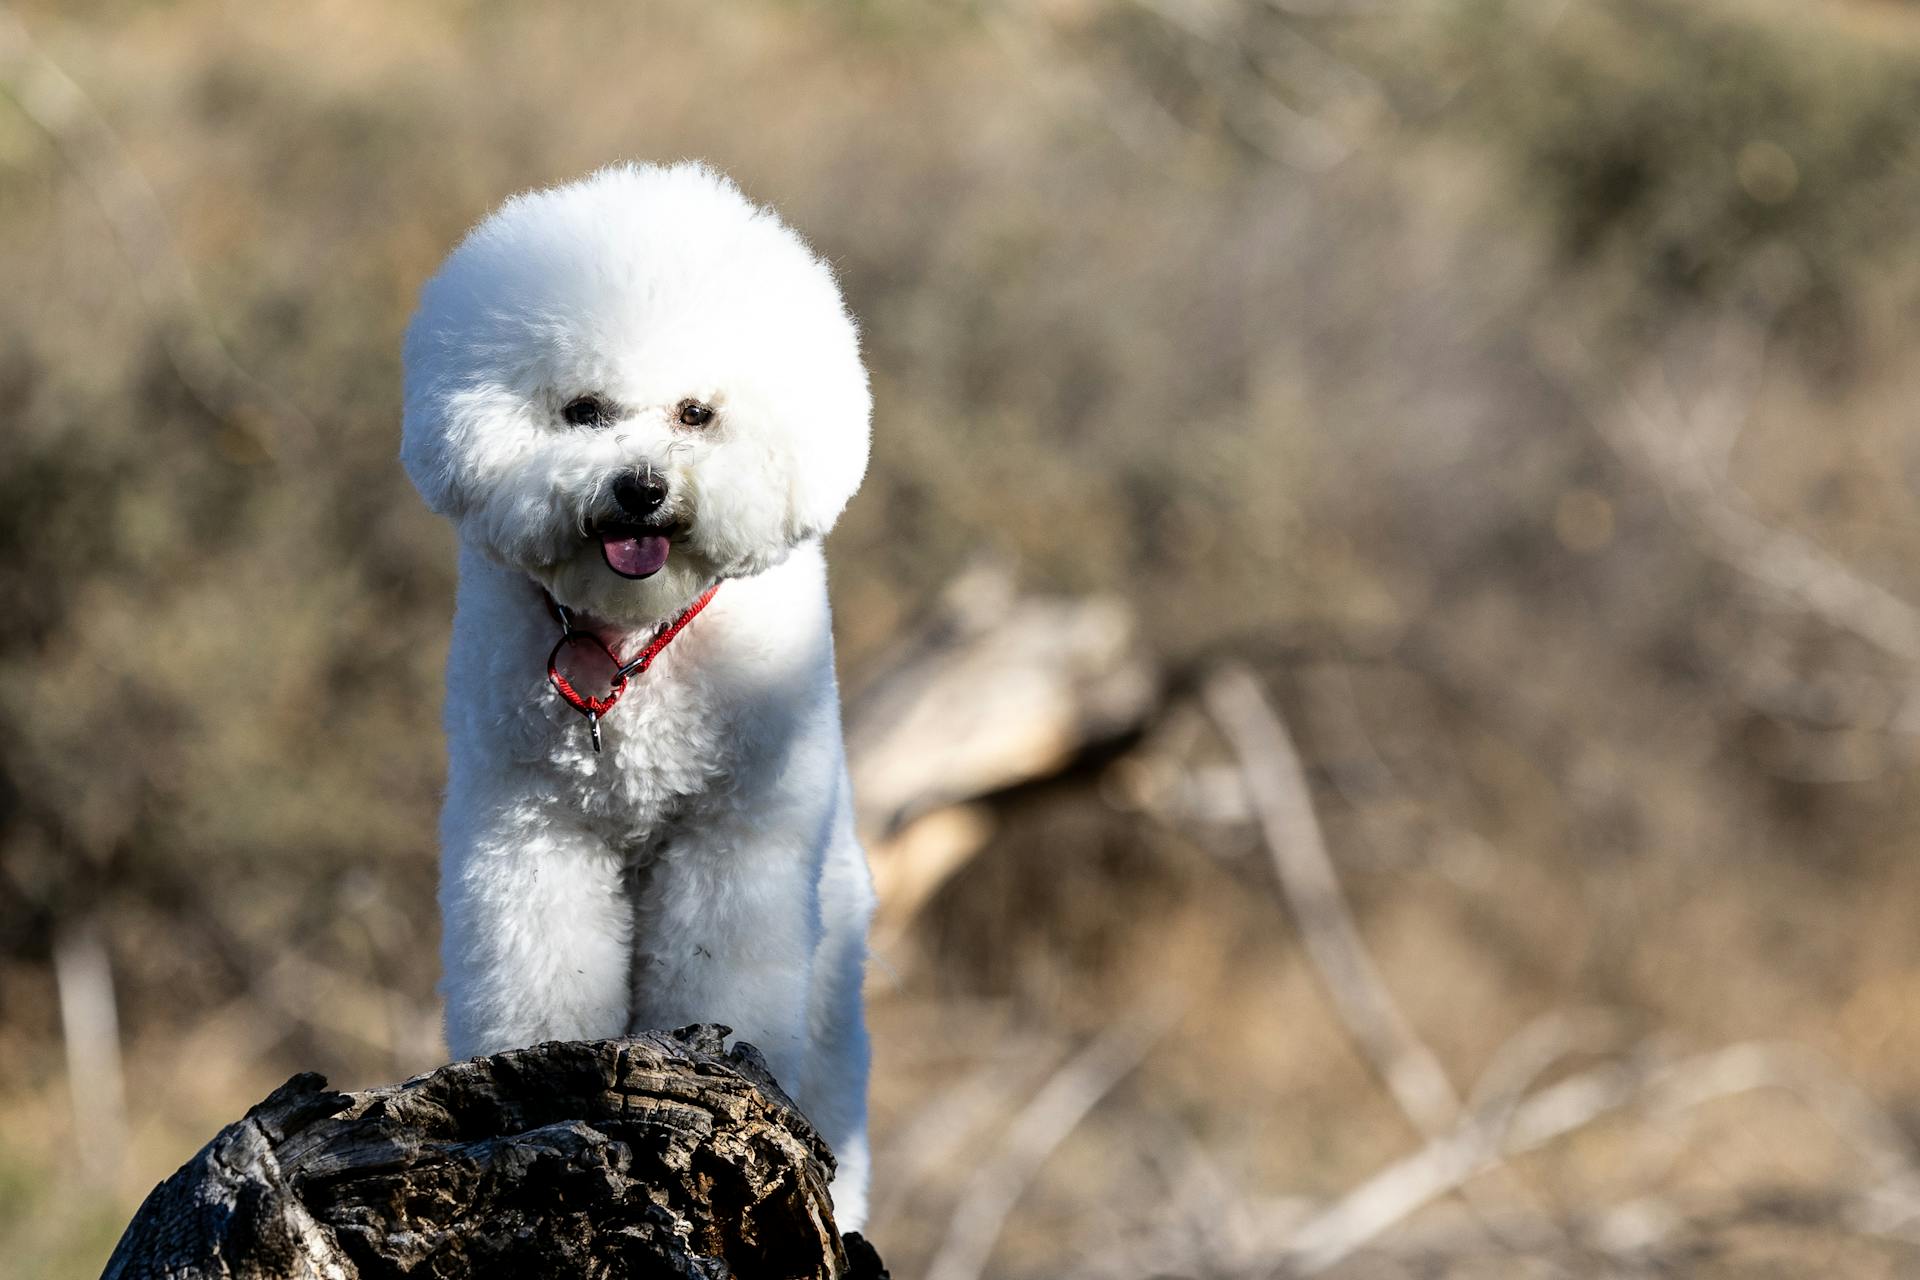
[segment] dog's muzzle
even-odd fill
[[[637,524],[652,523],[669,496],[669,488],[665,480],[649,469],[641,473],[628,472],[621,475],[613,482],[610,495],[623,520]]]
[[[670,492],[666,480],[650,469],[626,472],[615,478],[608,493],[616,510],[612,517],[596,521],[592,533],[601,545],[607,567],[624,578],[637,579],[648,578],[665,566],[670,554],[673,525],[665,507]]]

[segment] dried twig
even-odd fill
[[[1551,334],[1539,344],[1545,363],[1556,369],[1599,435],[1620,458],[1655,485],[1670,510],[1693,529],[1703,549],[1751,581],[1836,628],[1851,633],[1904,662],[1920,665],[1920,607],[1863,577],[1807,537],[1769,524],[1729,475],[1729,459],[1762,381],[1766,360],[1766,332],[1742,319],[1730,318],[1718,336],[1718,379],[1689,406],[1657,368],[1649,371],[1639,388],[1621,387],[1612,398],[1596,392],[1589,370],[1595,365],[1575,338]]]
[[[1219,8],[1202,8],[1159,0],[1134,0],[1139,7],[1153,15],[1169,33],[1186,42],[1188,59],[1222,92],[1221,109],[1240,141],[1273,163],[1311,173],[1329,171],[1353,156],[1361,142],[1320,115],[1292,105],[1255,58],[1250,61],[1250,28],[1259,29],[1261,10],[1255,5],[1236,11]],[[1372,84],[1369,79],[1316,46],[1309,46],[1317,56],[1319,79],[1330,79],[1329,65],[1345,73],[1346,82]],[[1378,114],[1386,108],[1384,96],[1368,99]]]
[[[1758,1089],[1783,1089],[1799,1097],[1868,1157],[1875,1179],[1862,1198],[1861,1227],[1885,1234],[1909,1227],[1920,1213],[1920,1173],[1900,1127],[1857,1088],[1797,1045],[1745,1043],[1664,1065],[1647,1059],[1604,1066],[1563,1080],[1510,1107],[1480,1111],[1446,1137],[1378,1172],[1299,1228],[1288,1243],[1285,1273],[1311,1275],[1335,1265],[1428,1203],[1502,1163],[1635,1105],[1667,1113]]]
[[[89,917],[63,928],[55,940],[53,962],[77,1145],[84,1174],[99,1185],[111,1184],[118,1172],[126,1141],[125,1089],[114,983],[110,958],[96,920]]]
[[[1253,674],[1236,664],[1217,671],[1202,686],[1202,700],[1240,759],[1250,801],[1259,820],[1283,894],[1301,932],[1305,947],[1339,1017],[1398,1105],[1421,1132],[1429,1137],[1448,1131],[1457,1123],[1462,1104],[1439,1062],[1395,1003],[1372,961],[1342,891],[1317,821],[1297,749]]]
[[[1771,1089],[1789,1093],[1815,1113],[1864,1160],[1871,1174],[1864,1195],[1853,1216],[1856,1229],[1879,1235],[1909,1234],[1920,1221],[1920,1161],[1904,1127],[1853,1081],[1808,1047],[1788,1042],[1753,1042],[1734,1045],[1695,1060],[1695,1071],[1677,1071],[1664,1081],[1655,1104],[1670,1113],[1739,1092]]]
[[[976,1280],[982,1274],[1007,1220],[1044,1162],[1108,1093],[1135,1070],[1173,1025],[1178,1010],[1163,1008],[1109,1028],[1064,1063],[1009,1124],[1000,1151],[979,1167],[969,1180],[952,1215],[945,1238],[925,1272],[926,1280]]]
[[[1258,819],[1283,892],[1319,978],[1344,1026],[1409,1122],[1430,1142],[1440,1141],[1461,1122],[1462,1104],[1436,1057],[1399,1008],[1373,964],[1340,885],[1316,817],[1300,759],[1285,726],[1250,671],[1234,665],[1217,671],[1203,686],[1202,699],[1240,759],[1249,801]],[[1560,1237],[1559,1227],[1537,1211],[1528,1217],[1529,1232],[1517,1232],[1485,1193],[1466,1188],[1467,1203],[1482,1228],[1498,1242],[1518,1252],[1528,1251],[1541,1236]],[[1532,1199],[1515,1179],[1506,1190],[1525,1205]]]
[[[875,1185],[869,1221],[887,1221],[899,1218],[930,1183],[966,1163],[967,1144],[1003,1114],[1007,1099],[1024,1095],[1039,1085],[1061,1048],[1055,1036],[994,1035],[992,1054],[961,1077],[928,1092],[913,1112],[893,1124],[885,1146],[875,1151],[874,1167],[887,1170],[887,1177]]]

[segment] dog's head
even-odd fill
[[[426,285],[406,338],[402,463],[431,508],[455,521],[464,539],[544,585],[558,601],[608,620],[638,625],[670,617],[715,579],[756,574],[831,527],[861,481],[868,457],[870,397],[855,328],[829,269],[774,214],[751,204],[729,180],[700,165],[610,167],[576,183],[515,197],[471,232]]]

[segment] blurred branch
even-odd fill
[[[1634,1105],[1671,1112],[1758,1089],[1781,1088],[1800,1098],[1868,1156],[1877,1180],[1861,1199],[1863,1227],[1885,1235],[1909,1226],[1920,1213],[1920,1176],[1901,1128],[1857,1088],[1799,1046],[1747,1042],[1664,1066],[1650,1061],[1612,1064],[1570,1077],[1508,1107],[1496,1106],[1477,1113],[1447,1136],[1374,1175],[1297,1230],[1289,1243],[1287,1269],[1293,1274],[1313,1274],[1333,1266],[1429,1202],[1498,1166],[1505,1158],[1531,1151]]]
[[[39,47],[12,9],[0,4],[0,88],[47,137],[94,196],[133,275],[140,300],[153,319],[173,369],[188,393],[215,419],[246,435],[271,459],[312,439],[312,423],[279,392],[253,376],[238,363],[219,335],[188,266],[172,236],[162,204],[106,118],[80,86]]]
[[[1424,1136],[1447,1132],[1458,1120],[1462,1103],[1438,1061],[1396,1004],[1371,959],[1343,894],[1316,817],[1298,751],[1255,677],[1243,666],[1229,665],[1212,674],[1202,686],[1201,698],[1240,760],[1247,793],[1260,824],[1282,890],[1319,977],[1344,1025],[1401,1110]]]
[[[914,1197],[943,1174],[966,1164],[965,1149],[969,1139],[989,1125],[1010,1098],[1024,1095],[1039,1084],[1047,1064],[1060,1055],[1057,1039],[997,1030],[983,1039],[991,1046],[989,1057],[959,1080],[946,1082],[922,1095],[914,1111],[893,1124],[885,1146],[875,1150],[874,1167],[888,1169],[888,1175],[875,1186],[869,1221],[891,1221],[907,1213]]]
[[[1536,344],[1546,366],[1556,370],[1602,439],[1631,468],[1653,483],[1670,510],[1693,530],[1705,551],[1778,597],[1909,664],[1920,666],[1920,608],[1885,588],[1866,579],[1810,539],[1768,523],[1730,476],[1730,459],[1765,374],[1767,337],[1764,329],[1732,316],[1723,323],[1717,342],[1717,373],[1705,393],[1688,406],[1659,369],[1649,368],[1639,389],[1622,386],[1610,397],[1595,389],[1597,361],[1570,335],[1549,335]]]
[[[1462,1103],[1437,1058],[1400,1009],[1373,963],[1343,892],[1314,809],[1301,760],[1284,723],[1249,669],[1233,664],[1217,670],[1201,687],[1202,701],[1240,760],[1248,798],[1258,819],[1284,895],[1318,977],[1343,1025],[1399,1108],[1423,1137],[1436,1142],[1460,1123]],[[1506,1227],[1485,1198],[1469,1194],[1468,1204],[1484,1230],[1511,1249],[1525,1250],[1530,1242]],[[1558,1236],[1558,1230],[1535,1214],[1534,1225]],[[1516,1181],[1512,1189],[1526,1200]]]
[[[1696,1070],[1677,1072],[1663,1082],[1656,1104],[1669,1113],[1692,1108],[1729,1094],[1757,1090],[1778,1090],[1796,1097],[1866,1162],[1871,1178],[1854,1215],[1856,1228],[1878,1235],[1910,1234],[1920,1219],[1920,1166],[1913,1143],[1901,1122],[1871,1098],[1858,1084],[1808,1047],[1786,1041],[1737,1044],[1695,1060]]]
[[[1490,1169],[1507,1156],[1520,1153],[1577,1129],[1629,1103],[1645,1082],[1640,1074],[1626,1067],[1612,1066],[1577,1076],[1540,1092],[1514,1108],[1505,1129],[1478,1117],[1369,1178],[1295,1231],[1287,1247],[1288,1271],[1311,1275],[1333,1266],[1424,1205]]]
[[[1133,0],[1133,7],[1151,17],[1168,39],[1178,44],[1189,70],[1218,94],[1221,119],[1236,142],[1270,162],[1305,172],[1327,172],[1352,157],[1375,122],[1393,114],[1379,82],[1293,29],[1297,16],[1274,4],[1195,5],[1163,0]],[[1066,100],[1080,115],[1107,128],[1133,151],[1146,154],[1214,136],[1216,132],[1187,121],[1125,71],[1103,72],[1100,59],[1076,56],[1059,24],[1030,6],[1001,6],[987,10],[987,27],[1031,72],[1035,91]],[[1281,90],[1310,91],[1321,99],[1319,111],[1293,106]]]
[[[1252,1255],[1260,1240],[1262,1215],[1246,1190],[1229,1174],[1190,1126],[1169,1115],[1158,1115],[1150,1122],[1152,1131],[1142,1145],[1147,1159],[1158,1168],[1187,1252],[1199,1251],[1209,1262],[1208,1270],[1219,1270],[1221,1263]]]
[[[1000,1150],[975,1171],[952,1214],[945,1239],[924,1272],[926,1280],[979,1280],[1007,1220],[1046,1160],[1104,1097],[1133,1072],[1173,1026],[1178,1009],[1164,1007],[1107,1029],[1066,1061],[1009,1123]]]
[[[1138,7],[1154,16],[1169,33],[1186,42],[1188,57],[1202,77],[1220,92],[1222,110],[1236,138],[1271,162],[1312,173],[1329,171],[1353,156],[1361,142],[1318,115],[1293,106],[1283,96],[1267,61],[1256,56],[1251,33],[1271,25],[1286,29],[1286,14],[1276,14],[1277,21],[1263,23],[1266,5],[1251,5],[1230,11],[1218,6],[1196,6],[1171,0],[1133,0]],[[1340,79],[1347,87],[1341,96],[1351,96],[1353,84],[1365,87],[1358,96],[1375,112],[1385,111],[1385,99],[1369,77],[1289,31],[1295,57],[1302,45],[1311,50],[1320,80]]]
[[[1344,1024],[1402,1109],[1430,1140],[1421,1151],[1384,1169],[1291,1233],[1284,1248],[1290,1270],[1310,1274],[1334,1265],[1424,1205],[1449,1192],[1467,1193],[1483,1227],[1509,1234],[1471,1194],[1470,1181],[1501,1169],[1509,1156],[1529,1151],[1635,1103],[1672,1112],[1761,1087],[1788,1090],[1808,1104],[1867,1159],[1875,1177],[1858,1210],[1863,1227],[1883,1234],[1905,1229],[1920,1215],[1920,1174],[1900,1126],[1852,1083],[1793,1046],[1742,1045],[1663,1068],[1645,1063],[1597,1069],[1529,1095],[1532,1082],[1572,1052],[1606,1039],[1609,1025],[1598,1017],[1556,1017],[1530,1027],[1498,1052],[1464,1111],[1436,1059],[1395,1004],[1367,951],[1343,894],[1316,818],[1298,751],[1255,677],[1236,665],[1220,670],[1203,684],[1202,699],[1242,762],[1248,792],[1283,888],[1319,976]]]
[[[83,1175],[97,1185],[111,1185],[119,1171],[126,1144],[126,1115],[124,1075],[111,959],[95,917],[90,916],[62,927],[54,942],[53,961],[76,1141]]]

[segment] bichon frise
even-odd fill
[[[406,339],[403,464],[429,506],[455,523],[460,543],[458,603],[448,667],[449,784],[441,826],[444,989],[450,1050],[462,1057],[553,1039],[597,1038],[704,1021],[721,1022],[755,1045],[836,1154],[835,1209],[844,1230],[864,1220],[868,1159],[864,1120],[868,1051],[860,996],[873,889],[852,820],[820,541],[860,484],[869,454],[870,395],[854,326],[830,271],[794,232],[711,169],[688,165],[612,167],[573,184],[515,197],[471,232],[426,285]]]

